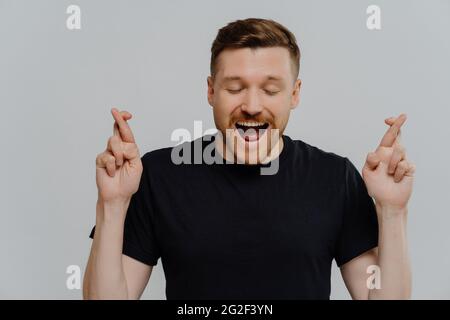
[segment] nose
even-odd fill
[[[243,102],[241,106],[241,110],[246,113],[250,115],[255,115],[261,112],[263,108],[261,104],[261,101],[256,90],[248,90]]]

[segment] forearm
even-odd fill
[[[84,294],[84,299],[128,299],[127,285],[123,267],[122,258],[124,219],[129,202],[125,203],[118,203],[114,205],[108,204],[98,201],[97,206],[96,228],[88,264],[86,270]]]
[[[373,289],[369,291],[369,299],[409,299],[411,294],[411,274],[408,250],[406,230],[407,218],[407,209],[402,210],[382,208],[377,205],[377,212],[379,224],[378,261],[378,265],[380,269],[381,281],[381,288],[377,289]]]

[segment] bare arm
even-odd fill
[[[410,266],[406,233],[406,212],[394,212],[389,209],[386,210],[378,208],[377,210],[379,218],[380,231],[379,234],[379,249],[377,263],[380,268],[381,276],[381,288],[378,290],[370,290],[369,299],[409,299],[411,295],[411,273]]]
[[[348,290],[353,299],[409,299],[411,295],[411,274],[407,244],[405,215],[395,213],[381,212],[382,209],[377,208],[380,223],[378,248],[369,251],[341,266],[341,273]],[[374,265],[379,267],[380,284],[380,288],[369,289],[367,282],[370,275],[367,268]]]
[[[352,296],[357,299],[409,299],[411,295],[411,271],[409,259],[406,230],[408,209],[407,205],[412,192],[415,167],[406,157],[406,153],[400,142],[400,129],[406,120],[406,115],[403,114],[396,118],[389,118],[384,121],[390,127],[383,137],[376,151],[368,155],[363,171],[363,176],[369,195],[375,199],[379,230],[378,243],[378,250],[369,251],[344,265],[341,270],[345,282]],[[379,267],[381,282],[381,287],[377,289],[369,289],[367,285],[367,268],[371,264]]]
[[[115,120],[113,136],[109,138],[106,150],[97,156],[96,163],[96,179],[98,190],[98,198],[96,208],[96,228],[88,262],[86,267],[83,288],[83,298],[88,299],[139,299],[150,278],[152,267],[122,254],[125,218],[132,195],[137,191],[142,173],[142,164],[134,137],[126,121],[131,118],[131,114],[113,109],[112,113]]]
[[[126,211],[123,205],[110,206],[99,203],[97,205],[97,215],[96,232],[92,244],[89,258],[85,273],[83,288],[83,295],[84,299],[139,299],[143,292],[150,278],[152,267],[127,256],[122,254],[124,222],[119,219],[106,219],[103,217],[120,217],[125,215],[122,211]]]

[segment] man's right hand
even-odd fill
[[[127,122],[131,117],[130,113],[113,108],[111,112],[114,118],[113,136],[108,139],[107,149],[96,157],[96,181],[98,189],[98,199],[96,209],[97,216],[95,234],[92,244],[83,284],[83,298],[88,299],[139,299],[147,284],[152,271],[152,267],[123,253],[124,227],[125,219],[132,195],[138,190],[143,170],[143,166],[133,134]]]
[[[120,111],[112,107],[111,112],[114,119],[113,135],[108,140],[106,150],[98,155],[96,159],[96,180],[98,191],[99,201],[106,203],[125,203],[129,201],[131,197],[138,189],[143,168],[138,148],[136,144],[132,131],[127,122],[127,120],[131,119],[132,115],[126,111]]]

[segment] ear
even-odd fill
[[[208,85],[207,96],[208,102],[213,108],[214,88],[214,79],[210,76],[208,76],[207,79],[207,87]]]
[[[300,93],[301,83],[302,83],[300,79],[297,79],[294,84],[294,86],[291,98],[291,109],[293,109],[297,107],[299,103],[300,97]]]

